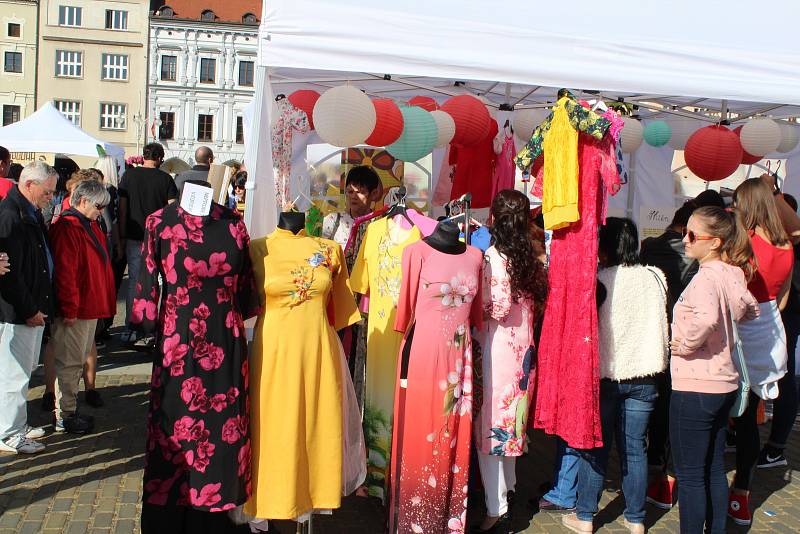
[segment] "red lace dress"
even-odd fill
[[[593,448],[603,445],[599,413],[598,325],[595,299],[598,246],[598,228],[602,223],[606,191],[616,191],[619,181],[613,136],[608,134],[600,141],[580,132],[578,149],[579,169],[579,220],[568,227],[553,231],[548,279],[549,292],[539,348],[537,393],[534,425],[562,438],[573,448]]]

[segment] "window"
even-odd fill
[[[106,10],[105,24],[105,28],[111,30],[127,30],[128,24],[128,12],[121,10]]]
[[[21,25],[18,23],[8,23],[7,28],[7,37],[13,37],[17,38],[21,37]]]
[[[67,77],[78,78],[82,77],[82,52],[74,51],[56,50],[56,76],[61,77]]]
[[[240,61],[239,66],[239,86],[247,86],[249,87],[254,85],[254,62],[250,61]]]
[[[201,20],[206,21],[213,21],[217,18],[216,17],[215,13],[211,10],[204,10],[201,14]]]
[[[237,116],[236,121],[236,138],[235,142],[238,144],[244,144],[243,121],[243,116]]]
[[[197,141],[211,141],[213,133],[213,116],[209,115],[200,114],[198,117],[198,122]]]
[[[165,140],[169,140],[174,139],[174,131],[175,113],[171,112],[160,112],[159,116],[161,123],[159,130],[159,139]]]
[[[2,125],[5,126],[20,121],[20,106],[14,105],[3,105],[3,116]]]
[[[82,18],[82,8],[74,6],[63,6],[59,6],[59,26],[74,26],[76,27],[81,26]]]
[[[126,104],[110,103],[101,103],[100,108],[100,129],[121,130],[126,130],[126,114],[127,108]]]
[[[242,18],[242,22],[245,24],[255,24],[257,23],[257,19],[255,15],[251,13],[246,13]]]
[[[76,126],[80,126],[81,120],[81,104],[79,101],[65,100],[55,100],[54,103],[56,108],[69,120]]]
[[[161,81],[176,81],[177,77],[177,56],[163,55],[161,62]]]
[[[215,83],[215,66],[216,60],[207,58],[201,58],[200,75],[200,83]]]
[[[112,54],[102,54],[102,80],[112,80],[123,81],[128,79],[128,55]]]
[[[22,52],[10,52],[6,51],[4,54],[4,71],[10,73],[22,73]]]

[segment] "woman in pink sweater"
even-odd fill
[[[731,214],[717,206],[697,209],[689,220],[684,240],[687,256],[698,260],[701,267],[674,307],[671,348],[671,373],[673,390],[670,407],[670,437],[674,464],[677,475],[681,533],[693,534],[706,531],[715,534],[725,533],[728,490],[724,466],[725,431],[730,411],[736,397],[739,375],[732,359],[733,341],[731,315],[738,321],[754,319],[759,313],[758,303],[747,289],[747,278],[751,277],[754,269],[753,252],[747,233]]]

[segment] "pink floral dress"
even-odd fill
[[[142,264],[133,305],[133,323],[157,335],[157,350],[153,364],[148,420],[143,502],[147,505],[184,506],[212,512],[230,509],[247,501],[251,487],[247,340],[242,320],[255,314],[258,300],[249,255],[249,237],[239,214],[214,203],[209,216],[195,217],[173,204],[147,217]]]
[[[485,320],[481,329],[476,332],[475,343],[481,348],[482,390],[482,399],[475,426],[475,440],[480,453],[498,456],[520,456],[524,450],[529,409],[535,377],[530,354],[526,355],[533,342],[534,305],[530,298],[513,301],[506,261],[494,247],[490,247],[485,254],[482,276],[482,300]]]
[[[289,197],[289,182],[291,174],[292,150],[292,140],[294,131],[305,133],[310,130],[309,119],[306,113],[300,109],[294,107],[285,97],[276,103],[278,116],[272,127],[272,149],[275,185],[277,206],[281,208],[291,201]]]

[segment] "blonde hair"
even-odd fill
[[[773,245],[779,247],[789,244],[789,238],[780,221],[775,203],[774,195],[767,184],[760,178],[752,178],[744,181],[736,188],[734,195],[735,211],[745,229],[754,230],[758,225],[762,228]]]
[[[696,209],[691,216],[700,219],[708,235],[718,238],[723,242],[719,252],[724,262],[741,268],[744,272],[746,279],[750,282],[757,269],[757,263],[747,230],[743,226],[739,217],[717,206],[707,206]]]
[[[71,194],[77,185],[82,182],[88,180],[100,181],[96,172],[89,169],[80,169],[72,173],[69,179],[66,183],[66,188],[69,194]]]
[[[95,162],[94,167],[102,173],[106,184],[113,186],[117,188],[119,184],[118,167],[113,157],[107,155],[100,158]]]

